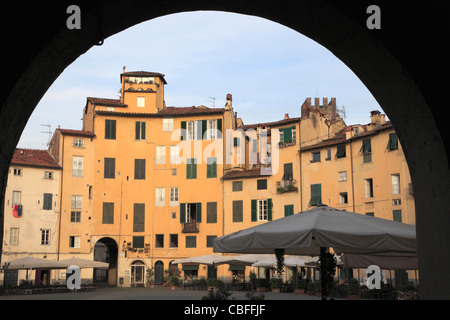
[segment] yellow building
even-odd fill
[[[82,130],[56,129],[48,150],[62,171],[59,186],[60,201],[57,206],[54,255],[58,261],[72,256],[109,262],[109,270],[82,269],[82,281],[124,286],[142,286],[149,280],[148,269],[152,270],[154,283],[163,283],[174,260],[213,253],[213,240],[220,236],[306,210],[320,203],[334,207],[414,224],[414,204],[408,168],[393,128],[379,112],[372,112],[370,124],[347,126],[336,111],[336,98],[313,101],[308,97],[301,107],[301,117],[291,117],[287,114],[279,121],[245,125],[233,110],[231,93],[224,108],[190,107],[167,107],[164,100],[164,87],[167,83],[163,74],[143,71],[124,72],[120,75],[121,95],[119,99],[88,97],[83,112]],[[202,265],[185,264],[177,266],[184,278],[217,277],[227,281],[248,276],[250,268],[225,265],[215,268]],[[64,279],[62,272],[55,277]]]

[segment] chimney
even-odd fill
[[[123,73],[125,73],[126,67],[124,64],[123,69]]]
[[[378,125],[380,125],[385,124],[386,120],[385,119],[385,115],[383,114],[381,114],[381,112],[377,110],[373,110],[375,111],[371,111],[371,124]]]
[[[231,109],[232,107],[232,96],[231,94],[227,94],[226,98],[226,102],[225,109]]]
[[[290,119],[289,115],[287,112],[284,117],[284,119]]]

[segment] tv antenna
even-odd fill
[[[213,97],[209,97],[210,100],[212,100],[213,106],[214,109],[215,107],[215,98]]]
[[[49,124],[41,124],[41,126],[44,126],[48,128],[48,131],[41,131],[41,133],[48,133],[49,137],[48,138],[47,147],[50,144],[52,131],[51,130],[51,125]]]

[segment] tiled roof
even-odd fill
[[[226,172],[222,179],[226,180],[227,179],[249,178],[253,177],[257,177],[261,176],[260,168],[255,169],[240,171],[237,170]]]
[[[179,115],[187,115],[208,114],[221,114],[225,112],[225,108],[210,108],[202,106],[197,107],[193,106],[191,107],[166,107],[159,111],[158,114],[161,115],[170,115],[174,116]]]
[[[70,129],[59,129],[61,133],[62,134],[76,136],[91,137],[95,137],[95,134],[89,131],[76,130]]]
[[[125,72],[120,75],[122,80],[122,76],[135,76],[140,77],[138,76],[147,77],[159,77],[163,80],[166,85],[167,83],[164,77],[165,77],[165,75],[160,73],[144,71],[132,71],[130,72]]]
[[[252,128],[265,127],[272,127],[279,126],[292,123],[297,122],[302,118],[299,117],[297,118],[290,118],[277,121],[274,122],[260,123],[245,125],[238,128],[238,129],[242,129],[244,130]]]
[[[52,156],[48,152],[47,150],[29,149],[16,149],[12,158],[11,165],[29,166],[36,167],[48,168],[57,169],[61,169],[61,168]]]
[[[127,105],[123,103],[122,103],[120,99],[113,99],[103,98],[91,97],[87,97],[87,101],[89,101],[92,103],[99,105],[109,106],[120,107],[127,107]]]

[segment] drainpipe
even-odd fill
[[[65,140],[64,139],[64,135],[59,132],[60,138],[61,140],[62,138],[62,148],[61,159],[62,157],[61,164],[62,168],[61,172],[60,185],[61,183],[60,192],[60,198],[59,219],[58,242],[57,249],[57,261],[59,261],[60,255],[60,249],[61,229],[62,208],[63,196],[63,186],[64,166],[64,144]]]
[[[352,202],[353,212],[355,212],[355,202],[354,185],[354,181],[353,164],[353,158],[352,145],[352,141],[350,138],[350,151],[351,169],[351,175],[352,193]]]

